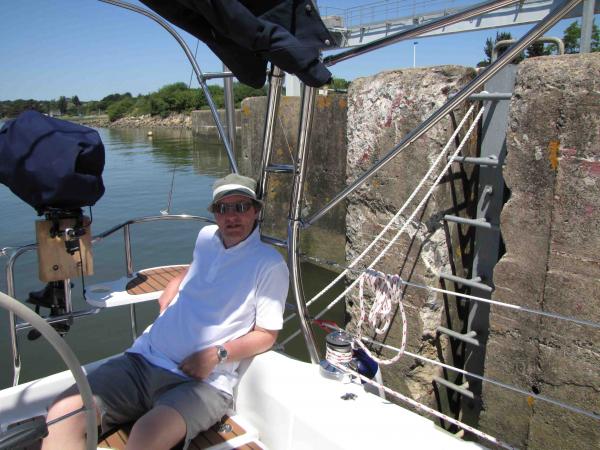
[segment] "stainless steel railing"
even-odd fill
[[[95,236],[92,240],[92,244],[96,245],[106,238],[122,229],[123,233],[126,274],[128,278],[132,277],[134,272],[133,258],[131,248],[131,225],[143,223],[168,220],[172,221],[191,220],[209,223],[215,223],[212,219],[203,216],[183,215],[163,215],[159,216],[150,216],[129,220]],[[13,363],[13,386],[18,384],[21,368],[21,361],[17,333],[32,327],[26,322],[17,322],[14,314],[9,311],[9,323],[10,345]],[[70,289],[70,280],[65,280],[65,294],[67,314],[52,317],[46,319],[48,323],[58,323],[73,320],[80,317],[98,314],[101,308],[92,308],[73,312]],[[14,267],[18,258],[24,254],[37,249],[37,244],[29,244],[18,248],[11,254],[5,268],[7,287],[7,294],[15,299],[15,290]],[[131,304],[130,309],[130,320],[133,340],[137,337],[137,326],[135,305]]]

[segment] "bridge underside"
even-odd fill
[[[348,24],[344,25],[342,17],[334,16],[325,16],[324,20],[336,40],[339,47],[352,47],[369,43],[395,33],[407,30],[417,25],[436,20],[461,11],[458,7],[436,11],[358,24]],[[474,19],[463,21],[423,35],[425,37],[514,26],[528,24],[540,21],[562,1],[559,0],[533,0],[497,10]],[[582,5],[578,5],[566,18],[582,17]],[[594,14],[600,14],[600,2],[596,2],[594,9]]]

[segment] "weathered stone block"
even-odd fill
[[[504,176],[511,195],[502,212],[501,229],[507,252],[496,266],[494,273],[495,299],[543,311],[599,322],[600,318],[600,181],[600,79],[600,54],[589,54],[529,59],[520,64],[510,115]],[[493,307],[490,316],[490,335],[486,352],[486,376],[510,383],[586,410],[598,412],[600,388],[600,332],[596,329],[566,321]],[[509,415],[505,414],[506,402],[498,388],[484,383],[483,399],[485,408],[481,418],[481,428],[520,447],[537,448],[596,448],[600,440],[600,430],[597,421],[542,401],[530,399],[527,403],[514,403]]]
[[[473,77],[473,69],[455,66],[438,67],[384,72],[372,77],[357,79],[351,84],[348,96],[348,184],[353,181],[386,155],[404,137]],[[395,158],[348,198],[346,257],[351,262],[362,252],[409,197],[445,145],[454,130],[451,120],[447,118]],[[454,166],[453,172],[445,177],[423,209],[412,218],[406,230],[374,268],[383,272],[400,274],[402,278],[421,285],[438,285],[438,272],[450,270],[448,264],[448,250],[441,220],[445,213],[466,214],[466,204],[472,199],[471,172],[461,172]],[[442,296],[417,288],[405,288],[403,302],[406,309],[408,325],[408,350],[436,359],[438,350],[434,344],[436,328],[445,320]],[[383,375],[387,385],[425,403],[435,404],[431,379],[440,372],[436,367],[418,362],[405,356],[398,364],[383,368]],[[427,184],[389,230],[358,267],[368,266],[390,241],[407,220],[431,184]],[[402,323],[397,314],[388,332],[376,339],[398,348],[401,340]],[[349,328],[353,330],[359,313],[356,288],[346,296],[348,311],[352,319]],[[463,154],[473,156],[475,149],[475,138],[463,149]],[[444,157],[430,180],[435,178],[447,161]],[[457,121],[464,115],[466,107],[456,111]],[[455,248],[460,260],[462,248],[456,239]],[[382,353],[387,359],[394,353],[386,350]]]
[[[345,95],[316,96],[315,112],[309,149],[309,170],[307,174],[305,198],[303,206],[303,218],[307,217],[322,207],[338,192],[345,187],[346,167],[346,133],[347,101]],[[323,259],[343,262],[345,215],[345,207],[343,203],[337,206],[314,225],[302,233],[301,242],[303,252]],[[241,113],[242,135],[242,145],[237,157],[241,172],[255,177],[259,176],[265,115],[267,106],[266,97],[246,98],[242,103]],[[295,157],[298,134],[300,101],[299,97],[281,97],[274,135],[272,164],[291,164]],[[288,174],[271,174],[269,179],[266,191],[267,205],[263,226],[263,233],[283,239],[287,238],[287,223],[292,175]]]

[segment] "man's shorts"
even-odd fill
[[[100,411],[102,431],[105,432],[117,426],[135,421],[155,406],[160,405],[171,407],[180,413],[184,420],[187,428],[184,449],[197,434],[208,429],[222,418],[233,405],[231,396],[203,382],[187,378],[151,364],[138,354],[126,353],[107,362],[88,375],[88,380]]]

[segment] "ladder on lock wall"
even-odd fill
[[[476,165],[478,169],[478,182],[476,200],[475,217],[467,218],[456,215],[445,215],[443,221],[449,257],[451,272],[440,274],[440,286],[447,290],[447,283],[451,283],[456,292],[490,299],[494,290],[493,279],[493,270],[501,255],[500,213],[505,200],[505,189],[502,168],[506,155],[506,130],[508,119],[509,101],[512,96],[517,68],[515,64],[508,64],[486,83],[482,93],[470,95],[469,100],[485,102],[486,108],[482,122],[479,157],[458,157],[454,160],[461,165]],[[483,376],[485,360],[485,349],[489,331],[489,304],[456,297],[456,312],[452,314],[453,305],[445,294],[444,303],[448,327],[439,326],[436,331],[436,345],[441,356],[442,339],[449,339],[451,364],[468,372]],[[440,411],[446,402],[455,415],[461,414],[461,420],[467,423],[476,423],[481,409],[482,382],[474,377],[444,370],[443,375],[434,377],[434,387]],[[472,262],[470,266],[458,270],[454,258],[464,250],[456,251],[452,248],[451,227],[455,227],[459,242],[465,242],[467,235],[473,236],[472,247]]]

